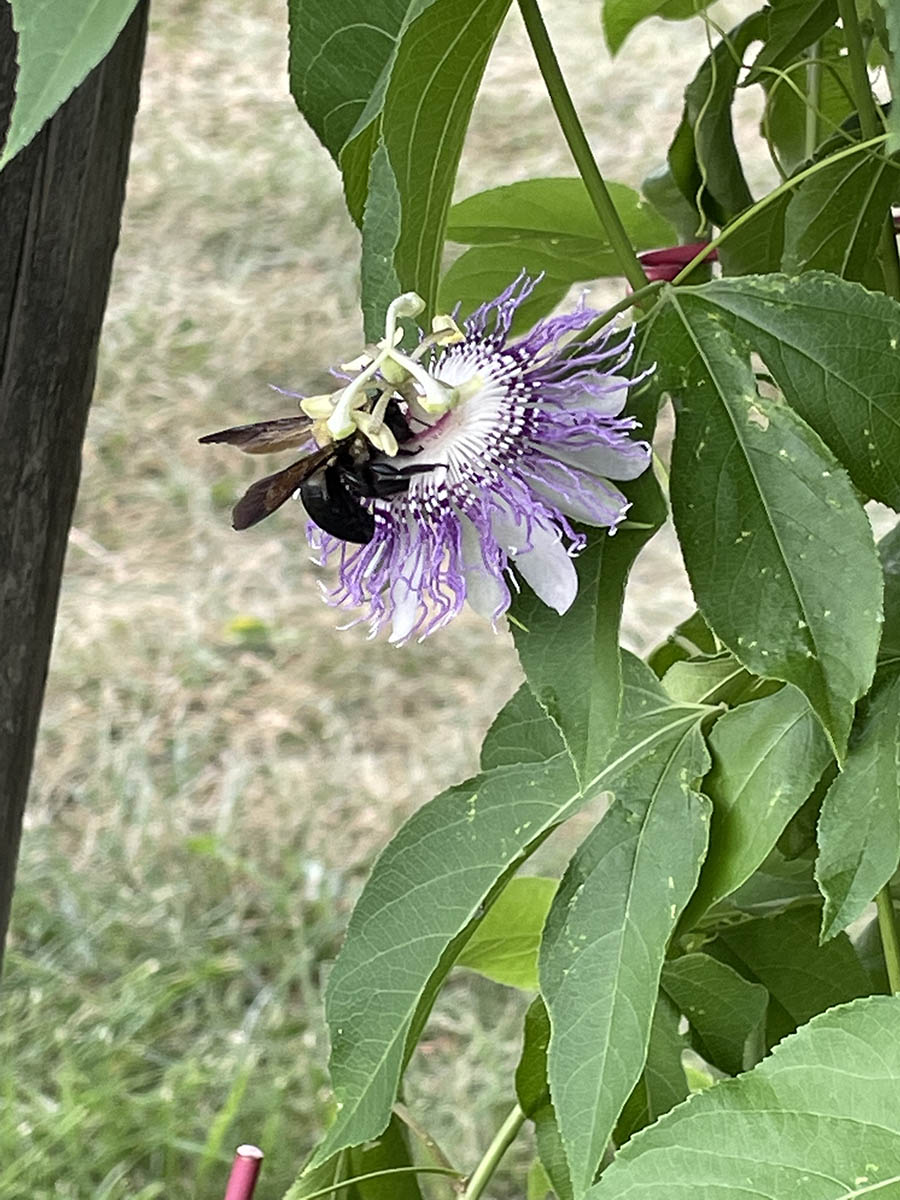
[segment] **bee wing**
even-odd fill
[[[201,444],[226,443],[235,446],[248,454],[265,454],[300,446],[311,439],[312,420],[304,414],[233,427],[203,436],[199,440]]]
[[[235,506],[232,515],[234,528],[239,531],[253,526],[283,505],[310,475],[334,456],[335,450],[333,444],[317,450],[280,471],[255,482]]]

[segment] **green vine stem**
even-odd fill
[[[519,0],[520,11],[552,105],[582,180],[624,275],[635,292],[646,286],[648,281],[612,200],[596,162],[576,111],[536,0]]]
[[[855,102],[859,116],[861,130],[864,138],[870,139],[876,135],[881,127],[881,122],[872,92],[864,47],[857,14],[855,0],[838,0],[838,8],[845,35]],[[894,299],[900,300],[900,262],[892,216],[889,210],[881,234],[881,256],[887,291]]]
[[[877,918],[891,994],[900,994],[900,937],[898,933],[892,898],[890,893],[889,886],[885,885],[878,893],[876,897]]]
[[[503,1156],[518,1134],[525,1120],[525,1115],[517,1104],[504,1121],[481,1160],[473,1172],[462,1195],[462,1200],[478,1200],[493,1175]]]
[[[312,1192],[303,1192],[303,1200],[320,1200],[325,1197],[342,1191],[358,1183],[374,1179],[407,1175],[441,1175],[451,1177],[460,1178],[460,1172],[442,1167],[425,1167],[412,1166],[389,1168],[342,1180]],[[297,1185],[296,1183],[285,1196],[285,1200],[289,1200]]]
[[[819,110],[821,101],[822,63],[819,55],[820,43],[817,39],[809,50],[806,71],[805,146],[805,158],[812,158],[814,152],[819,143]]]

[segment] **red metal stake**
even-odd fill
[[[237,1147],[234,1160],[226,1189],[224,1200],[252,1200],[263,1157],[263,1153],[257,1146],[246,1144]]]

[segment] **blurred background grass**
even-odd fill
[[[195,441],[204,431],[286,412],[268,384],[316,392],[330,364],[348,358],[358,346],[358,238],[344,211],[337,172],[296,111],[286,89],[286,23],[282,4],[223,0],[155,0],[124,223],[106,325],[20,866],[0,1021],[0,1195],[6,1200],[221,1197],[233,1145],[257,1140],[267,1153],[258,1200],[279,1197],[329,1117],[321,989],[350,909],[375,854],[411,809],[474,769],[482,733],[520,678],[510,639],[466,615],[426,644],[397,650],[357,629],[338,634],[335,614],[321,604],[295,505],[242,536],[230,530],[229,506],[261,465]],[[632,185],[662,160],[679,115],[681,90],[705,52],[703,27],[650,22],[631,35],[614,68],[601,46],[599,4],[554,0],[546,15],[602,169]],[[405,1099],[459,1166],[471,1169],[509,1105],[524,998],[462,972],[445,990],[410,1074]],[[533,175],[572,173],[514,10],[492,58],[460,172],[459,195]],[[633,575],[624,638],[639,650],[655,640],[692,607],[670,535],[663,533],[645,553]],[[496,1182],[495,1197],[514,1196],[529,1149],[523,1141]],[[571,834],[544,856],[550,870],[562,865]],[[742,95],[743,127],[752,133],[754,97]],[[599,302],[622,295],[618,281],[597,290]]]

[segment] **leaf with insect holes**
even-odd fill
[[[866,291],[862,286],[821,272],[809,272],[795,279],[775,275],[716,280],[694,290],[688,305],[760,355],[788,403],[823,439],[865,496],[900,509],[900,377],[897,366],[900,343],[900,304],[884,294]]]
[[[14,102],[5,144],[0,159],[0,169],[26,146],[45,123],[110,50],[135,7],[137,0],[46,0],[42,4],[26,0],[11,0],[12,21],[18,36],[17,60],[18,68]]]
[[[647,666],[627,656],[623,661],[626,676],[641,688],[627,690],[616,745],[647,748],[627,771],[611,782],[614,802],[571,860],[548,916],[539,961],[541,989],[550,1016],[552,1031],[548,1060],[550,1089],[576,1198],[585,1195],[620,1115],[644,1067],[666,944],[696,883],[707,840],[710,803],[694,789],[710,764],[699,725],[709,709],[671,705]]]
[[[692,1200],[702,1197],[796,1197],[800,1200],[841,1200],[870,1195],[893,1200],[900,1194],[900,1115],[895,1099],[900,1073],[900,999],[880,995],[825,1012],[785,1042],[752,1071],[696,1094],[620,1151],[618,1156],[589,1194],[591,1200]]]
[[[787,406],[759,394],[746,343],[731,334],[715,300],[720,293],[740,299],[763,280],[739,281],[667,291],[666,301],[648,321],[647,339],[660,366],[653,385],[673,395],[678,413],[671,472],[673,515],[697,602],[707,621],[726,647],[753,673],[791,683],[804,692],[839,755],[843,755],[856,701],[868,688],[874,671],[881,611],[882,578],[869,523],[849,479],[819,437]],[[776,279],[769,282],[770,323],[780,311],[780,344],[788,346],[794,329],[781,298],[790,288]],[[822,318],[819,343],[827,336],[827,320]],[[754,342],[768,362],[776,356]]]

